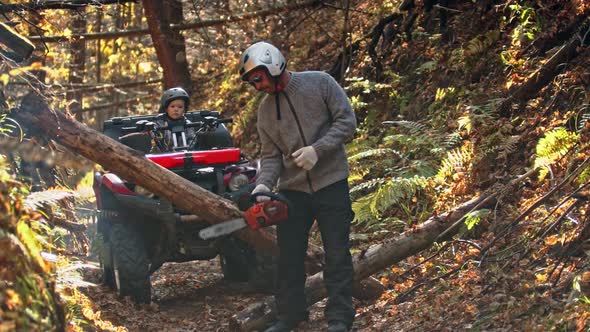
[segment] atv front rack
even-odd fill
[[[149,154],[145,156],[153,162],[165,168],[170,169],[182,168],[187,166],[200,165],[205,166],[230,164],[239,163],[241,160],[241,153],[239,148],[228,148],[226,149],[199,151],[194,151],[178,152],[159,154]]]

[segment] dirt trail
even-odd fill
[[[234,313],[243,309],[250,304],[261,300],[268,295],[255,292],[245,283],[232,283],[224,281],[218,259],[207,261],[195,261],[183,263],[166,263],[151,277],[152,287],[152,305],[136,305],[128,298],[119,299],[115,292],[101,285],[79,289],[94,302],[94,311],[99,312],[101,320],[109,322],[118,330],[139,331],[229,331],[228,320]],[[312,306],[310,321],[303,324],[295,331],[299,332],[308,331],[313,332],[326,331],[326,323],[323,318],[324,301]],[[98,283],[100,270],[96,269],[84,275],[86,280],[94,283]],[[358,319],[354,326],[354,331],[373,331],[375,330],[360,326],[364,324]],[[363,306],[358,302],[356,306]]]

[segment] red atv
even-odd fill
[[[93,185],[99,211],[97,227],[97,247],[104,283],[117,290],[120,296],[129,295],[137,302],[149,304],[151,296],[150,274],[157,270],[164,262],[181,262],[193,260],[209,260],[219,255],[224,278],[233,281],[248,281],[259,288],[272,284],[274,264],[271,258],[256,252],[240,239],[229,236],[203,241],[198,235],[199,231],[210,224],[176,207],[170,202],[156,196],[140,186],[126,181],[113,173],[96,171]],[[195,183],[200,186],[234,202],[242,211],[250,206],[250,196],[258,169],[244,158],[238,148],[233,147],[232,140],[224,124],[232,120],[219,118],[219,113],[210,111],[187,112],[183,121],[162,122],[163,114],[156,115],[113,118],[104,122],[104,134],[124,144],[145,154],[146,158]],[[174,137],[174,145],[171,152],[150,153],[154,144],[161,149],[165,130]],[[187,140],[185,133],[190,132],[194,134],[192,140]]]

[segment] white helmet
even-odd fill
[[[285,69],[286,67],[286,60],[280,51],[274,46],[265,42],[258,42],[248,47],[244,52],[240,60],[239,73],[241,76],[242,80],[246,80],[247,74],[254,69],[263,66],[271,77],[278,78]]]

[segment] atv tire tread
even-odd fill
[[[115,280],[112,257],[112,246],[110,240],[110,229],[112,223],[110,219],[102,214],[99,214],[97,224],[97,236],[94,244],[97,249],[99,262],[102,273],[101,280],[102,283],[110,288],[115,289]]]
[[[149,260],[147,254],[147,249],[138,229],[133,225],[125,223],[114,223],[111,228],[111,234],[112,252],[115,274],[116,287],[120,296],[130,295],[135,302],[140,303],[150,303],[151,299],[151,289],[149,269]]]
[[[247,243],[235,238],[228,238],[220,256],[220,261],[225,280],[231,281],[247,281],[255,290],[263,292],[268,292],[273,290],[275,285],[277,261],[273,255],[256,251],[249,247]],[[274,286],[269,290],[269,285]]]

